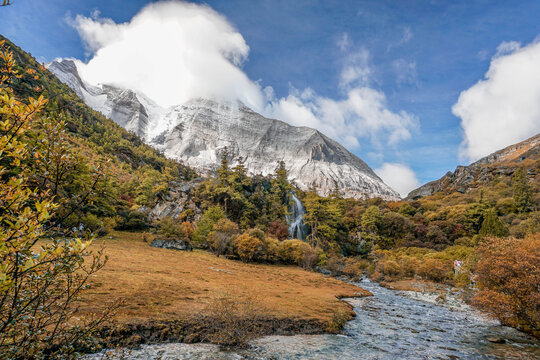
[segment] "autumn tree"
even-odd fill
[[[380,211],[378,207],[374,205],[368,207],[362,216],[362,220],[361,223],[363,231],[369,234],[377,234],[382,221],[382,216]]]
[[[218,221],[213,227],[213,231],[209,235],[209,240],[210,246],[214,252],[218,256],[226,254],[231,250],[233,241],[235,237],[239,234],[239,228],[237,224],[225,218]]]
[[[271,222],[268,224],[267,233],[275,237],[280,240],[284,240],[288,238],[289,234],[289,231],[288,226],[285,222],[278,220],[274,220],[276,221]]]
[[[271,187],[268,196],[269,215],[273,219],[284,219],[288,213],[287,208],[291,201],[291,195],[292,187],[288,181],[288,174],[284,162],[280,161],[277,166],[271,180]]]
[[[306,210],[304,220],[311,230],[311,234],[307,236],[313,247],[317,244],[336,240],[338,235],[338,231],[344,228],[343,220],[344,210],[341,203],[341,199],[331,198],[324,198],[320,196],[314,191],[308,192],[303,200]]]
[[[296,239],[289,239],[281,242],[279,252],[280,250],[280,256],[282,261],[286,263],[294,264],[299,265],[303,265],[307,253],[310,252],[311,246],[307,243],[303,241]]]
[[[235,248],[238,255],[242,261],[247,262],[255,260],[262,255],[264,248],[264,244],[258,237],[250,235],[248,232],[246,232],[237,237],[234,242]]]
[[[42,111],[47,103],[43,96],[21,100],[16,99],[11,86],[20,77],[12,54],[1,41],[0,46],[0,359],[69,358],[76,356],[76,348],[89,341],[103,317],[83,322],[74,320],[77,309],[74,305],[89,278],[105,264],[101,253],[91,254],[88,249],[93,239],[69,238],[56,238],[40,242],[44,238],[51,219],[58,206],[54,201],[54,187],[45,189],[31,185],[34,178],[32,163],[44,155],[34,148],[29,147],[26,141],[30,130],[38,122],[47,123],[55,119],[43,116]],[[63,141],[60,136],[56,141]]]
[[[478,291],[474,299],[475,305],[481,309],[490,313],[497,317],[503,324],[519,328],[540,337],[540,295],[538,288],[540,281],[540,234],[528,235],[525,239],[491,237],[484,240],[477,250],[478,262],[475,269]]]
[[[179,224],[176,220],[170,217],[162,217],[157,223],[157,233],[165,237],[170,238],[176,238],[182,240],[189,241],[191,234],[194,231],[189,227],[192,227],[191,223],[187,222],[183,222]]]

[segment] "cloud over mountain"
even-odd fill
[[[384,163],[382,167],[374,170],[379,177],[387,184],[399,193],[403,198],[407,196],[409,192],[417,188],[420,184],[420,183],[412,169],[405,165],[397,163]]]
[[[263,97],[257,84],[250,80],[240,68],[241,63],[247,59],[249,48],[244,39],[224,17],[207,6],[174,1],[152,3],[143,9],[129,22],[117,24],[112,20],[93,17],[76,16],[73,23],[87,47],[93,54],[88,64],[80,66],[80,71],[85,80],[93,84],[108,83],[142,92],[162,106],[178,105],[196,97],[211,97],[227,100],[238,99],[251,106],[262,106]]]
[[[490,66],[484,78],[468,89],[462,92],[452,110],[455,115],[461,118],[461,124],[464,134],[464,139],[461,145],[460,156],[470,161],[476,160],[506,146],[523,140],[540,132],[540,41],[537,40],[523,47],[517,42],[504,42],[498,47],[496,55],[492,58]]]
[[[72,21],[90,53],[90,60],[86,63],[78,62],[79,73],[91,84],[107,83],[141,92],[163,106],[178,105],[194,98],[212,98],[220,100],[239,100],[260,113],[286,121],[294,125],[313,127],[350,147],[358,147],[361,139],[381,147],[392,145],[411,137],[411,131],[417,127],[418,121],[414,116],[403,111],[395,112],[388,109],[385,93],[369,86],[371,71],[369,64],[369,51],[361,47],[355,47],[352,41],[345,36],[338,45],[342,56],[340,78],[336,80],[339,96],[335,99],[319,95],[310,88],[299,90],[292,88],[288,96],[276,96],[269,85],[263,90],[259,83],[250,79],[242,69],[242,64],[248,59],[249,48],[243,37],[226,18],[208,6],[176,1],[165,1],[151,4],[145,7],[127,23],[118,23],[95,14],[89,17],[78,15]]]

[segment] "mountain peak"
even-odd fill
[[[166,108],[160,107],[142,94],[110,85],[91,86],[80,77],[75,63],[69,59],[50,63],[46,66],[63,82],[69,86],[91,107],[109,117],[125,128],[138,134],[149,144],[162,151],[166,156],[180,161],[203,173],[216,171],[225,147],[230,157],[231,166],[235,166],[241,160],[250,175],[271,175],[280,161],[285,161],[290,180],[303,190],[315,188],[320,195],[328,195],[336,189],[340,190],[344,196],[357,198],[380,197],[386,200],[397,200],[400,196],[382,181],[366,163],[351,153],[340,144],[314,129],[306,127],[296,127],[279,120],[266,118],[240,102],[220,101],[204,98],[196,98],[182,104]]]

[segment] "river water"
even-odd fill
[[[232,352],[219,350],[217,346],[205,344],[178,344],[146,345],[128,355],[130,359],[210,359],[215,360],[242,359],[396,359],[540,359],[540,342],[514,329],[498,325],[495,321],[486,319],[472,311],[461,311],[408,297],[365,280],[357,285],[372,292],[375,296],[350,300],[358,316],[346,325],[343,335],[326,335],[270,336],[255,341],[250,349]],[[500,338],[506,341],[502,344],[489,342],[488,338]]]

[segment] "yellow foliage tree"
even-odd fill
[[[12,53],[6,49],[3,40],[0,44],[0,359],[53,358],[65,359],[75,356],[76,348],[91,338],[91,334],[104,317],[89,320],[85,325],[69,323],[76,311],[72,305],[80,292],[85,288],[88,277],[101,268],[104,263],[101,253],[94,254],[93,261],[85,262],[84,257],[89,256],[88,248],[92,239],[55,239],[38,243],[45,234],[47,223],[57,207],[52,198],[51,190],[40,190],[31,186],[32,172],[31,162],[44,157],[35,149],[29,148],[25,141],[25,136],[37,120],[44,121],[41,113],[47,102],[42,96],[21,101],[13,97],[12,84],[20,78]]]

